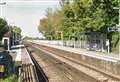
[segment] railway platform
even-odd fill
[[[12,53],[13,56],[14,54],[13,59],[14,59],[17,72],[18,76],[18,82],[37,82],[37,80],[35,68],[33,63],[27,50],[24,45],[18,45],[16,46],[12,46],[12,50],[9,52]]]
[[[119,55],[117,54],[111,54],[98,52],[94,51],[90,51],[85,49],[77,48],[73,48],[65,46],[58,45],[54,44],[53,45],[51,40],[51,44],[49,41],[49,43],[45,41],[44,43],[44,41],[34,40],[32,41],[30,41],[30,42],[42,45],[51,47],[62,50],[70,52],[84,55],[96,58],[108,61],[117,62],[119,62],[120,60]]]

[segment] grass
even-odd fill
[[[17,78],[15,74],[12,75],[4,79],[1,79],[0,82],[2,81],[3,82],[17,82]]]
[[[119,52],[120,40],[119,40],[117,44],[116,43],[116,42],[118,38],[118,34],[117,33],[113,35],[112,40],[113,44],[114,44],[112,49],[112,53],[119,54],[120,52]],[[114,45],[116,44],[116,46]]]
[[[2,42],[0,40],[0,51],[4,51],[4,48]]]
[[[3,47],[1,40],[0,42],[0,48]]]
[[[0,48],[2,45],[1,40],[0,42]]]
[[[116,47],[112,48],[112,53],[119,54],[120,52],[119,52],[120,40]]]

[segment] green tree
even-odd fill
[[[117,24],[117,14],[116,16],[117,11],[115,10],[114,9],[115,6],[117,6],[117,0],[74,0],[73,6],[74,12],[75,13],[77,17],[76,18],[81,21],[79,23],[82,23],[80,24],[81,26],[81,27],[83,30],[84,31],[90,32],[95,31],[106,32],[108,27],[112,27],[115,26],[116,22]]]
[[[14,26],[12,27],[12,31],[16,37],[17,40],[18,38],[18,41],[21,37],[21,33],[22,31],[20,27]]]
[[[59,10],[57,10],[54,12],[53,13],[51,9],[47,9],[46,12],[46,17],[40,20],[40,23],[38,27],[39,32],[41,32],[44,36],[48,38],[52,37],[53,39],[57,39],[57,33],[56,32],[60,30],[61,30],[61,26],[62,16],[62,12]]]
[[[3,36],[7,31],[8,33],[9,27],[7,23],[4,19],[0,18],[0,40],[1,40]]]
[[[14,25],[12,29],[13,31],[14,32],[18,34],[21,34],[22,31],[20,27],[15,26]]]
[[[57,38],[55,37],[60,35],[57,35],[56,36],[56,31],[63,31],[64,37],[66,39],[71,39],[72,36],[76,36],[79,40],[80,34],[82,32],[98,32],[105,33],[107,32],[107,28],[115,26],[118,22],[118,11],[113,9],[115,8],[114,7],[118,6],[118,0],[73,0],[72,4],[70,1],[71,0],[61,0],[60,5],[61,3],[61,9],[57,10],[54,12],[53,13],[51,9],[49,9],[46,11],[47,13],[46,17],[41,20],[40,19],[40,24],[38,28],[40,32],[41,32],[45,35],[51,34],[51,36],[55,39]],[[111,37],[112,34],[111,33],[107,35]]]

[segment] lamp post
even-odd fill
[[[6,2],[2,2],[2,0],[0,2],[0,17],[3,18],[2,9],[3,9],[3,5],[6,5]]]
[[[119,24],[117,25],[118,29],[117,30],[119,33],[119,40],[120,38],[120,7],[115,7],[113,8],[119,10]],[[120,58],[120,40],[119,42],[119,60]]]

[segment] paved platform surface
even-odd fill
[[[21,61],[23,65],[24,64],[32,64],[33,66],[33,63],[29,55],[29,54],[26,49],[24,45],[15,45],[17,46],[12,46],[12,50],[11,48],[10,52],[12,55],[16,55],[14,58],[15,61]]]
[[[21,82],[36,82],[35,72],[34,69],[34,65],[29,55],[29,54],[24,45],[15,45],[17,46],[12,46],[12,50],[10,51],[12,54],[14,58],[13,58],[15,62],[18,62],[18,67],[20,64],[21,67],[19,69],[19,76],[18,81]]]
[[[12,48],[9,52],[13,55],[15,55],[15,57],[13,56],[14,57],[14,61],[22,61],[21,58],[21,51],[22,53],[21,48],[25,46],[23,45],[16,45],[11,47]]]
[[[1,46],[0,48],[0,52],[4,51],[4,50]]]
[[[38,79],[34,76],[36,76],[35,73],[34,65],[27,50],[26,48],[22,48],[21,51],[22,53],[21,54],[22,66],[21,79],[22,82],[37,82],[37,80],[35,79]]]
[[[22,48],[24,49],[21,49],[22,54],[21,55],[22,64],[30,64],[34,65],[31,59],[27,50],[25,49],[27,48]],[[16,57],[16,59],[17,59],[17,58]]]

